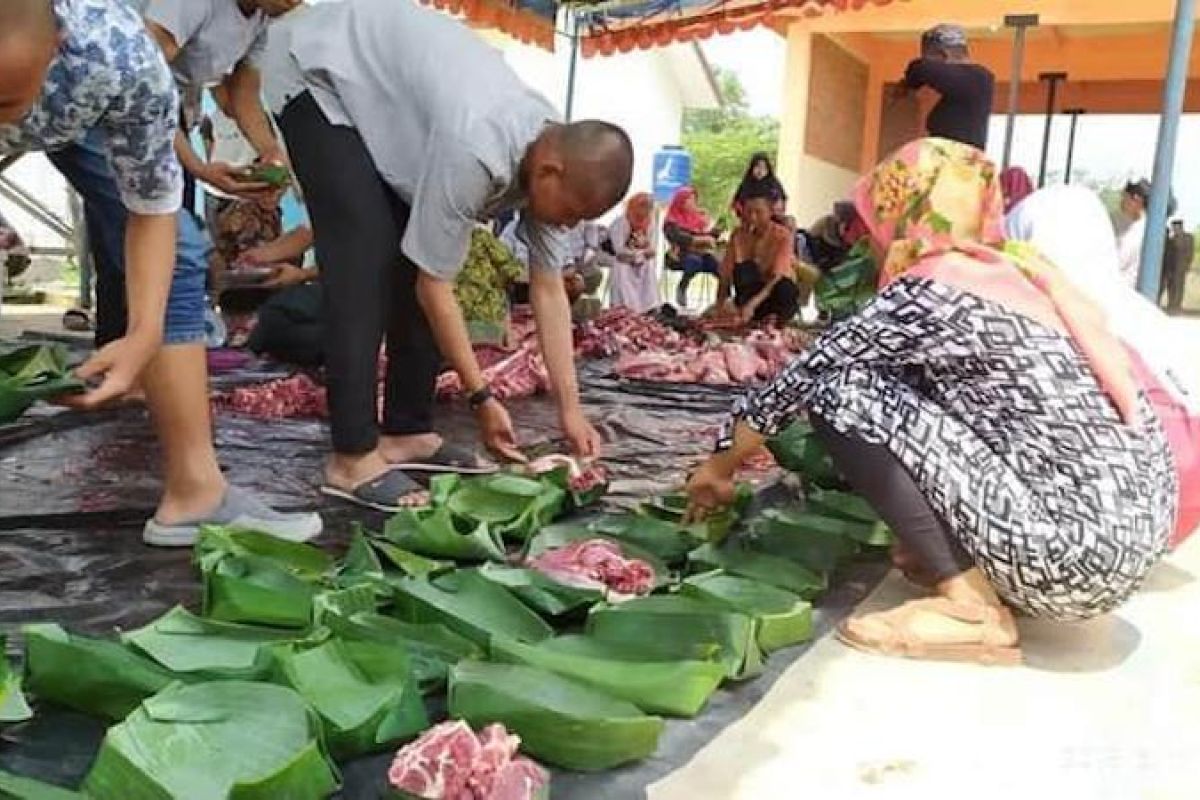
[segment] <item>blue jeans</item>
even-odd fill
[[[125,232],[127,212],[108,162],[107,149],[101,132],[93,131],[81,142],[47,154],[49,159],[82,198],[90,248],[96,268],[96,345],[102,346],[124,335],[127,324],[125,288]],[[193,215],[186,209],[177,213],[175,266],[164,319],[164,343],[170,345],[202,342],[205,337],[205,288],[208,254],[212,246]]]

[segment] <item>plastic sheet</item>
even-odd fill
[[[189,551],[155,550],[141,544],[141,525],[158,498],[157,453],[145,410],[134,407],[88,415],[42,409],[0,430],[0,628],[9,631],[28,622],[55,621],[76,632],[103,636],[140,626],[179,602],[195,608],[200,587]],[[587,412],[606,439],[605,463],[614,479],[607,502],[620,507],[677,487],[712,442],[711,432],[729,408],[730,392],[702,387],[645,385],[614,380],[602,362],[583,369],[581,393]],[[282,508],[321,508],[329,530],[320,543],[341,553],[351,519],[380,527],[384,516],[324,504],[315,489],[328,441],[324,423],[294,419],[270,423],[221,414],[216,423],[217,454],[231,481],[255,490]],[[560,800],[627,800],[644,796],[645,787],[680,766],[725,727],[746,713],[805,648],[792,648],[774,654],[763,677],[719,692],[698,720],[670,722],[657,756],[641,764],[597,774],[555,774],[554,797]],[[77,785],[89,766],[105,730],[101,722],[43,706],[31,723],[6,729],[0,749],[0,768],[67,786]],[[856,564],[816,609],[817,635],[839,622],[884,573],[880,565]],[[523,441],[533,443],[557,437],[556,411],[548,398],[533,398],[508,404]],[[344,765],[344,800],[372,800],[380,796],[390,753]],[[438,409],[438,427],[458,444],[473,445],[476,433],[469,412],[459,404],[444,404]],[[272,372],[255,367],[223,378],[225,384],[268,378]],[[792,494],[781,487],[759,499],[771,504]]]

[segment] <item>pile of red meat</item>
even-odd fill
[[[290,377],[252,386],[240,387],[215,395],[213,401],[215,408],[259,418],[270,419],[302,417],[328,417],[327,390],[307,375],[302,373]]]
[[[742,342],[682,344],[671,350],[647,350],[622,354],[613,368],[620,377],[654,382],[703,384],[713,386],[746,385],[769,379],[778,374],[804,345],[804,336],[792,330],[762,329],[748,332]]]
[[[598,538],[578,541],[565,546],[548,550],[527,562],[528,566],[564,585],[607,591],[610,599],[648,594],[654,587],[656,577],[653,568],[645,561],[626,557],[617,544],[609,540]]]
[[[499,724],[489,725],[477,735],[462,720],[451,720],[433,727],[398,752],[388,772],[389,782],[393,788],[425,800],[532,800],[549,781],[549,774],[535,762],[516,754],[521,740]]]
[[[530,396],[549,390],[549,377],[541,355],[536,336],[527,336],[515,350],[511,352],[492,347],[476,348],[476,354],[479,359],[483,377],[492,390],[493,395],[502,400]],[[451,399],[463,395],[461,379],[455,370],[449,370],[438,376],[436,392],[439,399]]]
[[[578,356],[585,358],[600,358],[616,356],[628,352],[638,352],[648,350],[674,350],[682,345],[683,336],[646,315],[639,315],[626,308],[613,308],[603,312],[592,320],[577,327],[575,333],[575,349]]]

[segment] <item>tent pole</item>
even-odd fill
[[[565,122],[572,123],[576,84],[577,64],[579,48],[579,22],[577,13],[569,9],[564,12],[570,17],[569,29],[570,51],[565,104]]]
[[[1067,185],[1071,184],[1078,122],[1080,116],[1086,114],[1086,110],[1081,108],[1072,108],[1064,111],[1071,119],[1068,150],[1064,181]]]
[[[1159,295],[1162,263],[1179,122],[1183,109],[1188,76],[1188,69],[1195,25],[1195,0],[1177,0],[1169,63],[1164,85],[1163,106],[1152,180],[1153,190],[1149,205],[1146,231],[1142,249],[1138,288],[1141,293],[1156,302]]]
[[[1046,184],[1049,150],[1053,123],[1056,108],[1058,85],[1067,78],[1067,72],[1048,72],[1039,74],[1039,81],[1048,82],[1048,93],[1045,126],[1038,182],[1038,188],[1044,188]]]
[[[1011,165],[1011,158],[1015,129],[1015,123],[1018,110],[1027,29],[1039,25],[1039,15],[1008,15],[1004,21],[1006,26],[1014,28],[1014,43],[1008,109],[1003,157],[1003,167],[1006,168]]]

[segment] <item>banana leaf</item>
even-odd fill
[[[491,560],[502,561],[505,557],[503,543],[499,535],[492,530],[486,521],[453,514],[449,506],[420,509],[406,509],[393,516],[385,525],[384,537],[395,545],[425,557],[475,561]],[[457,491],[451,498],[459,496]]]
[[[560,617],[604,600],[603,590],[564,585],[533,569],[487,564],[478,569],[481,576],[505,588],[532,609],[545,616]]]
[[[681,587],[681,594],[749,615],[756,620],[758,646],[767,653],[808,640],[812,635],[812,606],[794,594],[765,584],[717,571],[686,578]]]
[[[402,647],[408,652],[414,674],[424,692],[428,693],[442,689],[447,681],[449,668],[459,661],[484,657],[483,649],[442,625],[408,623],[393,617],[376,614],[356,614],[349,618],[329,617],[325,623],[334,634],[343,639],[372,641]]]
[[[330,615],[323,622],[336,636],[349,640],[371,641],[403,648],[408,653],[414,675],[423,689],[428,692],[444,687],[448,678],[449,668],[460,661],[482,658],[485,651],[470,640],[458,635],[443,625],[410,623],[388,616],[372,613],[358,613],[350,616]]]
[[[22,689],[21,675],[13,670],[8,660],[4,655],[6,643],[6,637],[0,634],[0,723],[11,723],[22,722],[32,718],[33,713],[27,702]]]
[[[0,424],[14,421],[38,400],[65,394],[76,393],[84,390],[84,384],[73,376],[68,365],[67,351],[60,345],[37,345],[19,348],[0,355]]]
[[[752,491],[747,484],[742,483],[737,486],[734,502],[728,507],[717,513],[710,515],[705,521],[684,526],[683,519],[687,509],[688,499],[685,494],[680,493],[661,496],[644,502],[639,509],[640,513],[651,518],[671,523],[680,527],[700,541],[718,543],[724,540],[732,530],[749,504],[753,496]]]
[[[647,562],[655,572],[655,587],[661,587],[670,582],[671,570],[669,566],[652,552],[619,536],[603,533],[588,526],[575,523],[559,523],[544,528],[529,541],[525,555],[526,559],[534,558],[550,550],[562,547],[581,540],[602,539],[616,544],[627,558],[634,558]]]
[[[606,657],[573,653],[553,646],[553,639],[533,646],[505,639],[495,638],[492,645],[490,658],[494,661],[522,664],[550,671],[632,703],[647,713],[690,718],[699,713],[725,677],[725,671],[719,663],[679,660],[634,663],[619,657],[616,651]],[[603,651],[604,643],[596,641],[598,648]]]
[[[362,584],[380,587],[380,591],[391,593],[384,581],[384,567],[361,524],[355,523],[352,528],[351,542],[337,569],[337,584],[344,588]]]
[[[868,250],[855,247],[844,261],[822,276],[815,286],[814,294],[818,310],[829,315],[832,320],[839,320],[851,316],[867,304],[876,295],[877,271],[875,261]]]
[[[720,548],[706,545],[694,551],[689,558],[691,563],[707,570],[721,569],[728,573],[764,583],[793,593],[809,601],[827,589],[827,578],[785,558],[753,551],[736,544]]]
[[[485,523],[500,536],[524,541],[543,526],[551,522],[565,510],[568,493],[566,488],[567,480],[564,472],[557,478],[552,474],[535,479],[506,473],[460,480],[458,487],[448,496],[446,507],[457,516],[476,522]]]
[[[858,553],[858,542],[848,534],[848,529],[862,526],[856,523],[822,517],[802,512],[776,508],[764,510],[752,524],[749,533],[743,540],[748,549],[786,558],[820,574],[830,573]]]
[[[813,511],[823,516],[858,523],[864,527],[849,529],[848,534],[862,544],[873,547],[881,547],[890,546],[894,539],[892,532],[880,519],[872,507],[864,498],[852,493],[816,489],[808,494],[806,501]]]
[[[829,489],[842,488],[845,484],[828,453],[818,440],[810,424],[802,420],[794,423],[767,442],[768,449],[782,468],[801,475],[808,484]]]
[[[22,630],[25,646],[25,686],[38,698],[86,713],[116,720],[123,719],[144,700],[176,680],[172,673],[150,660],[116,642],[75,636],[52,624],[26,625]]]
[[[60,787],[6,772],[0,770],[0,800],[88,800],[83,794]]]
[[[277,657],[281,681],[297,691],[317,713],[323,726],[324,740],[335,758],[348,758],[374,752],[416,735],[428,727],[429,721],[405,647],[373,641],[354,641],[333,639],[315,647],[295,646],[278,650]]]
[[[165,615],[138,630],[123,635],[122,640],[170,671],[195,678],[256,680],[268,676],[272,667],[271,646],[296,638],[294,633],[274,629],[249,626],[196,617],[182,607],[175,607]]]
[[[290,183],[291,177],[288,167],[278,164],[260,164],[252,167],[250,173],[251,181],[266,183],[273,187],[278,188],[286,187]]]
[[[600,641],[613,644],[626,650],[640,651],[648,661],[695,660],[698,654],[713,652],[728,678],[738,680],[756,676],[762,672],[762,654],[756,643],[754,621],[748,616],[688,597],[659,595],[636,599],[617,605],[594,606],[588,617],[586,630],[588,635]]]
[[[283,541],[257,532],[213,526],[204,528],[197,545],[197,559],[203,575],[204,595],[204,616],[224,621],[292,628],[306,628],[312,621],[312,603],[321,583],[332,575],[333,559],[327,553],[309,545]]]
[[[679,524],[643,514],[627,513],[604,515],[589,524],[588,529],[619,540],[623,544],[633,545],[645,552],[652,554],[666,564],[676,565],[685,561],[689,552],[703,542],[695,537],[694,532]]]
[[[585,771],[599,771],[646,758],[655,752],[664,725],[661,718],[646,715],[632,704],[547,671],[525,666],[464,661],[452,670],[449,693],[449,712],[452,717],[461,718],[477,729],[492,723],[500,723],[521,738],[523,750],[544,763],[567,769]]]
[[[373,539],[372,544],[390,563],[408,577],[427,577],[451,570],[455,567],[452,561],[441,561],[427,558],[402,548],[383,539]]]
[[[553,629],[507,590],[470,570],[459,570],[432,580],[409,578],[396,581],[394,614],[405,622],[441,624],[486,649],[493,635],[502,635],[522,641],[536,642],[553,636]]]
[[[125,721],[109,729],[83,788],[92,800],[288,800],[319,800],[327,797],[338,787],[339,777],[320,745],[320,726],[302,697],[289,688],[263,683],[235,681],[224,681],[187,685],[175,684],[143,702]]]

